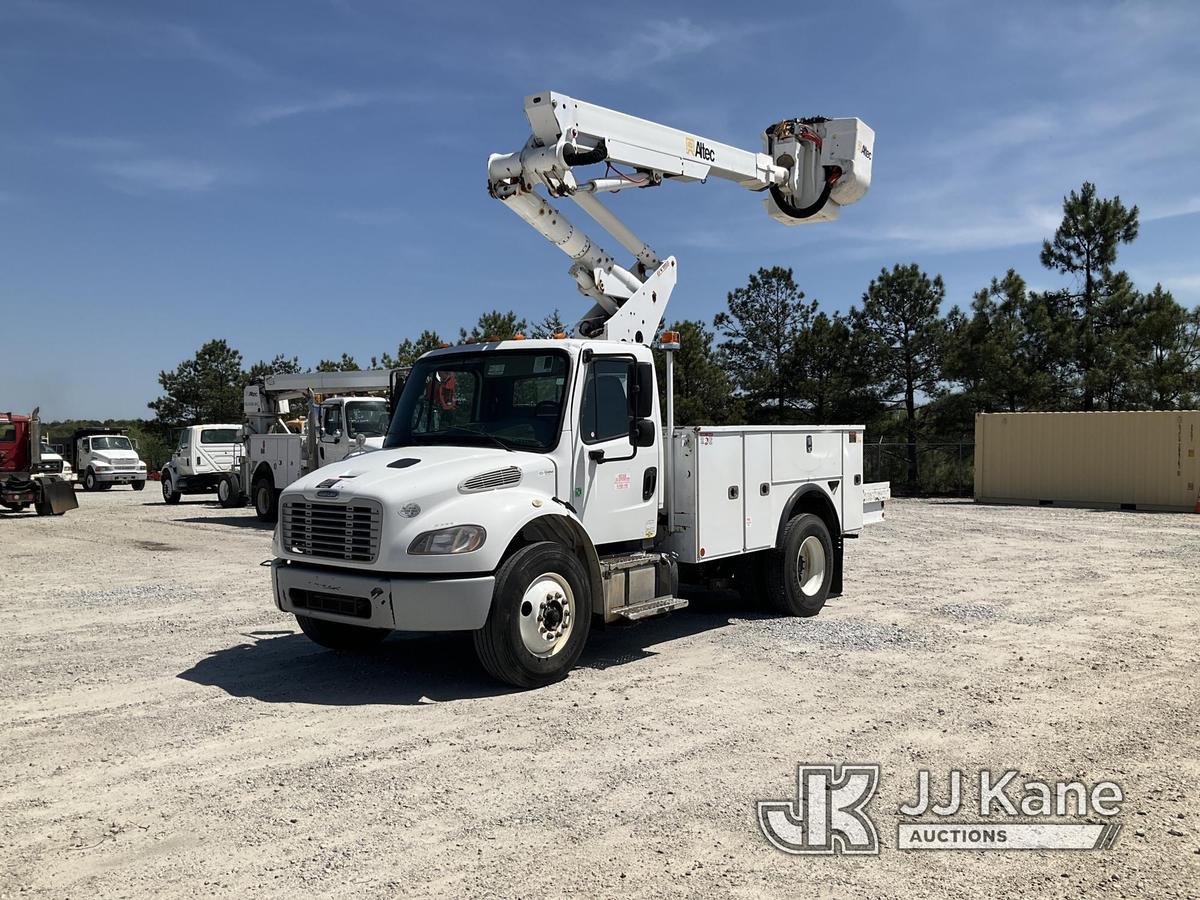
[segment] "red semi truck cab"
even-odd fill
[[[78,506],[71,483],[62,480],[62,459],[42,460],[40,450],[40,425],[36,409],[31,417],[0,412],[0,508],[18,512],[33,505],[39,515],[59,515]]]

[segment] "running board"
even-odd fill
[[[635,621],[650,617],[667,613],[688,606],[688,600],[681,598],[669,596],[655,598],[652,600],[629,606],[623,607],[613,610],[616,615],[631,621]]]

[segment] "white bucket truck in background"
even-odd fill
[[[280,492],[298,478],[325,465],[364,452],[380,449],[390,421],[390,403],[401,385],[408,369],[272,374],[244,388],[244,445],[237,478],[229,480],[230,495],[236,491],[251,500],[260,521],[275,522]],[[308,401],[308,418],[298,421],[290,418],[290,401],[304,398]]]

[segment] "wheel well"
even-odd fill
[[[842,594],[843,576],[843,556],[844,542],[839,516],[831,500],[819,487],[810,484],[800,488],[788,502],[778,527],[776,546],[782,549],[784,532],[789,521],[796,516],[805,513],[813,514],[822,519],[828,529],[834,550],[833,573],[830,591],[831,597]]]
[[[501,558],[497,568],[517,550],[534,543],[548,541],[564,545],[580,560],[588,574],[593,612],[603,612],[603,589],[598,556],[587,534],[576,520],[564,515],[545,515],[527,522],[510,541]]]
[[[269,464],[265,462],[261,462],[255,470],[252,480],[252,484],[260,478],[264,477],[271,483],[272,489],[274,485],[273,473]]]

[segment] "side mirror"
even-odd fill
[[[634,414],[637,419],[647,419],[653,414],[653,402],[657,387],[655,377],[654,368],[651,363],[637,363],[636,392],[634,400]]]
[[[631,444],[636,447],[649,447],[654,445],[656,427],[654,422],[647,418],[640,418],[635,421],[631,430]]]

